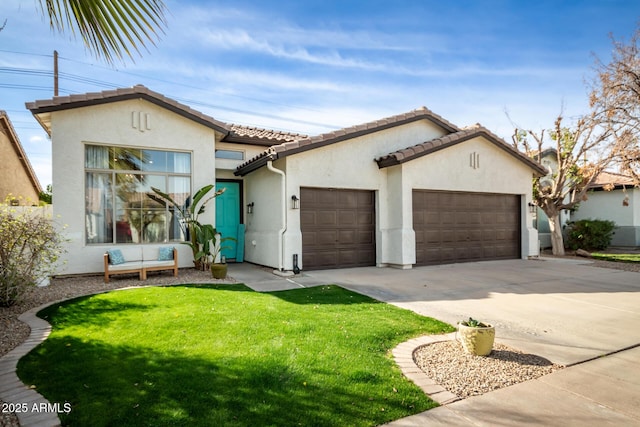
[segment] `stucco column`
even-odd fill
[[[412,268],[416,258],[415,249],[415,233],[413,229],[412,204],[412,186],[403,173],[403,165],[388,168],[387,175],[387,216],[388,220],[387,227],[382,230],[385,240],[382,263],[396,268]]]

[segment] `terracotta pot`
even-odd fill
[[[458,333],[459,339],[465,351],[471,354],[482,356],[486,356],[491,353],[495,337],[495,329],[492,325],[488,325],[485,327],[472,327],[466,326],[460,323],[458,326]]]
[[[211,264],[211,267],[210,267],[213,278],[219,279],[223,279],[227,277],[227,264],[221,264],[215,263],[217,264]]]

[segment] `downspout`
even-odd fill
[[[269,160],[267,163],[267,169],[281,176],[281,183],[282,205],[282,222],[281,227],[279,231],[278,247],[279,259],[279,271],[284,271],[283,263],[284,265],[284,234],[287,228],[286,207],[287,207],[285,193],[286,195],[286,177],[285,172],[282,171],[273,167],[273,161]]]

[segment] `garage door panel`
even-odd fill
[[[317,211],[316,216],[316,224],[320,225],[329,226],[334,226],[337,222],[337,212],[334,211],[324,210],[325,209]]]
[[[358,243],[356,238],[357,232],[354,228],[349,230],[339,230],[337,234],[338,237],[336,241],[340,245],[345,245],[350,246]]]
[[[374,195],[374,193],[370,191],[361,191],[356,193],[356,197],[359,205],[362,206],[368,206],[372,208],[373,208],[375,200]]]
[[[325,268],[338,268],[375,265],[375,197],[373,191],[333,189],[301,188],[301,226],[303,246],[302,260],[304,269],[309,270]],[[308,235],[315,236],[307,239]]]
[[[430,243],[438,243],[442,241],[441,232],[438,230],[427,230],[427,231],[416,233],[416,236],[420,235],[421,237],[420,239],[416,239],[416,243],[421,243],[425,242]],[[423,241],[422,236],[425,236],[425,239]]]
[[[425,265],[480,260],[520,258],[520,196],[514,195],[413,190],[413,220],[416,237],[416,260],[418,265]]]
[[[314,196],[313,201],[316,206],[321,205],[319,206],[326,205],[336,205],[337,201],[336,200],[336,194],[331,192],[314,192]]]
[[[334,245],[338,239],[337,232],[334,230],[322,230],[315,233],[317,237],[314,243],[321,246],[330,245]]]
[[[352,227],[357,224],[357,220],[356,213],[352,211],[346,210],[339,210],[337,215],[338,219],[337,225],[341,226],[345,226]]]
[[[455,218],[455,222],[456,226],[464,226],[468,224],[469,218],[467,212],[452,212],[452,216]]]
[[[451,234],[452,238],[453,237],[450,241],[461,242],[467,241],[468,239],[468,230],[464,229],[455,229]]]
[[[338,262],[338,254],[334,250],[330,251],[319,251],[309,252],[308,255],[310,259],[313,259],[315,264],[318,265],[318,268],[330,268]]]
[[[358,231],[357,236],[357,241],[356,239],[357,244],[362,245],[370,245],[374,246],[375,244],[375,235],[373,232],[367,231]]]
[[[478,229],[472,229],[474,230],[469,230],[468,235],[468,240],[474,242],[481,242],[484,240],[482,230]]]
[[[364,212],[358,211],[357,218],[357,222],[359,225],[366,226],[375,226],[375,217],[372,212]]]
[[[441,238],[443,243],[455,242],[457,240],[456,237],[456,233],[455,229],[451,229],[451,230],[447,229],[443,229],[440,233]]]
[[[468,217],[468,224],[473,226],[476,227],[480,226],[483,224],[483,220],[482,215],[480,212],[471,212]]]
[[[456,222],[456,217],[455,212],[449,211],[445,211],[440,214],[440,222],[443,226],[444,225],[454,226]]]
[[[338,250],[338,263],[343,266],[352,266],[357,264],[357,260],[359,255],[356,250],[350,249],[344,250]]]
[[[483,229],[482,231],[483,237],[482,235],[483,240],[488,241],[493,241],[497,240],[497,234],[498,236],[497,230],[493,229]]]
[[[301,224],[316,224],[316,212],[312,211],[301,211],[300,216]]]
[[[303,246],[308,245],[316,245],[318,241],[318,234],[319,233],[310,231],[302,235],[302,242]]]
[[[341,192],[337,192],[337,202],[340,207],[352,209],[356,208],[358,204],[358,200],[357,196],[353,193],[340,191]]]
[[[440,214],[438,213],[433,213],[429,212],[429,213],[422,211],[417,211],[416,213],[417,217],[416,219],[419,223],[434,224],[439,224],[440,222]]]

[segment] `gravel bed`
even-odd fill
[[[498,343],[494,344],[493,350],[487,357],[477,356],[465,352],[458,341],[445,341],[425,345],[415,350],[413,356],[416,363],[425,373],[431,379],[448,391],[461,398],[479,395],[502,388],[540,377],[562,368],[546,359],[535,355],[523,353]]]

